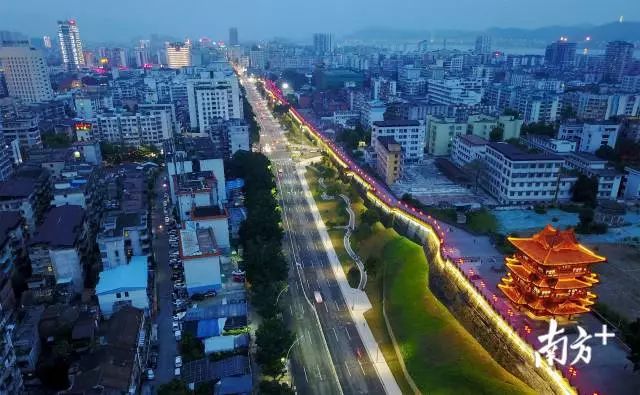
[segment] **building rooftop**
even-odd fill
[[[388,151],[392,152],[395,151],[401,151],[402,149],[399,143],[395,140],[393,136],[379,136],[381,137],[377,137],[378,142]]]
[[[98,295],[120,291],[146,289],[147,287],[148,275],[147,256],[133,256],[129,264],[121,265],[111,269],[100,272],[98,284],[96,286],[96,294]]]
[[[459,135],[460,139],[465,141],[468,145],[480,146],[487,145],[489,142],[483,138],[475,135]]]
[[[218,255],[219,251],[212,230],[209,228],[198,228],[197,223],[189,221],[185,222],[185,229],[180,229],[180,239],[181,255],[184,257],[194,257],[210,255]]]
[[[194,208],[191,212],[191,217],[195,219],[202,219],[210,217],[214,217],[227,216],[226,212],[215,205],[210,206],[199,206]]]
[[[146,228],[146,214],[143,212],[118,212],[107,216],[103,219],[101,228],[102,228],[100,235],[106,237],[116,237],[121,236],[126,228]]]
[[[10,199],[25,198],[30,196],[34,191],[38,182],[36,179],[22,178],[14,177],[6,181],[0,181],[0,198],[5,200]]]
[[[607,163],[608,161],[588,152],[573,152],[569,154],[569,156],[578,158],[585,161],[603,163]]]
[[[556,155],[545,153],[531,153],[527,152],[516,146],[505,142],[492,142],[487,145],[494,149],[513,161],[523,161],[546,160],[562,160],[562,158]]]
[[[85,211],[82,207],[73,205],[63,205],[65,206],[53,207],[45,214],[44,221],[37,229],[29,243],[30,245],[39,244],[46,244],[52,247],[73,247],[80,235],[83,223]]]
[[[213,143],[209,137],[189,138],[184,137],[176,141],[175,146],[175,153],[170,149],[165,148],[168,160],[185,160],[189,161],[193,160],[216,159],[224,158],[224,153],[217,147]]]
[[[414,126],[420,126],[420,122],[413,120],[391,120],[387,121],[377,121],[373,122],[374,127],[375,126],[382,127],[393,127]]]

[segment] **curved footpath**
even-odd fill
[[[350,256],[356,264],[360,273],[360,279],[357,289],[364,291],[366,285],[367,279],[367,274],[364,268],[363,262],[359,256],[353,250],[350,241],[350,237],[352,232],[355,228],[355,215],[351,206],[351,202],[349,198],[344,194],[340,194],[340,197],[345,201],[346,205],[346,209],[349,215],[349,224],[345,228],[345,234],[343,240],[344,245],[345,249]]]

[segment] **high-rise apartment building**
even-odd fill
[[[75,20],[71,19],[66,21],[58,21],[58,37],[60,45],[63,62],[68,70],[76,70],[86,65],[83,55],[83,48],[78,27]]]
[[[561,37],[559,40],[547,46],[545,53],[545,64],[555,68],[566,69],[575,66],[576,50],[576,42],[569,42],[567,37]]]
[[[200,133],[204,133],[208,130],[215,118],[221,118],[225,120],[236,118],[243,118],[242,102],[240,98],[240,91],[237,77],[231,72],[227,73],[223,72],[212,72],[209,78],[187,81],[188,104],[190,123],[191,128],[199,128]]]
[[[239,44],[238,31],[239,30],[235,27],[231,27],[229,30],[229,44],[230,46],[234,46]]]
[[[475,52],[478,54],[486,54],[491,52],[491,37],[487,35],[480,35],[476,37],[475,46]]]
[[[19,43],[12,43],[12,46],[0,46],[0,64],[4,70],[4,74],[7,88],[9,95],[20,98],[26,102],[37,102],[53,99],[53,92],[46,63],[40,51],[28,46],[28,42],[21,42]]]
[[[167,63],[169,68],[177,69],[185,67],[191,66],[191,45],[188,43],[177,42],[173,43],[166,43],[166,49]]]
[[[604,77],[608,81],[617,83],[621,81],[623,77],[630,67],[633,62],[633,57],[634,45],[631,43],[623,41],[612,41],[607,44],[603,66]]]
[[[334,48],[333,35],[329,33],[314,33],[313,38],[314,49],[315,53],[319,55],[323,55],[332,53]]]

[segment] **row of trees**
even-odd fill
[[[245,182],[245,205],[249,214],[239,230],[240,239],[243,250],[243,265],[250,288],[250,295],[253,306],[264,320],[256,332],[257,353],[255,358],[262,368],[262,373],[278,381],[284,373],[286,364],[285,357],[294,340],[293,336],[281,319],[281,312],[276,302],[279,294],[287,285],[288,266],[282,252],[283,231],[281,225],[281,210],[276,201],[276,187],[269,159],[261,153],[239,151],[232,159],[228,167],[233,176],[243,178]],[[288,387],[279,383],[261,384],[266,394],[269,388],[277,389],[281,393],[288,393]]]

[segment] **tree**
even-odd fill
[[[577,202],[584,203],[592,207],[595,207],[596,203],[598,188],[598,180],[596,176],[592,177],[591,178],[585,175],[581,174],[573,186],[572,191],[572,201]]]
[[[195,391],[195,395],[210,395],[214,393],[214,387],[213,382],[209,381],[211,382],[204,382],[197,385],[196,384]]]
[[[369,208],[361,215],[361,219],[362,223],[370,227],[381,220],[381,218],[378,212],[375,208]]]
[[[496,126],[491,130],[490,135],[490,141],[502,141],[503,139],[504,134],[504,130],[501,126]]]
[[[161,385],[158,389],[158,395],[191,395],[191,392],[187,386],[184,382],[178,379],[174,379],[166,384]]]
[[[61,133],[58,134],[54,133],[43,133],[41,136],[42,142],[44,147],[49,148],[67,148],[71,146],[72,140],[67,134]]]
[[[556,137],[556,129],[554,125],[547,124],[543,122],[534,122],[526,125],[522,125],[522,129],[519,130],[523,135],[532,134],[537,134],[550,137]]]
[[[630,348],[629,354],[627,358],[632,362],[634,367],[634,371],[640,370],[640,317],[627,326],[627,330],[624,336],[625,342]]]
[[[480,159],[474,159],[474,160],[466,164],[463,168],[465,172],[473,176],[474,182],[474,188],[476,192],[478,191],[479,181],[481,174],[485,170],[486,166],[484,161]]]
[[[364,266],[366,273],[371,276],[375,276],[381,264],[382,263],[380,259],[374,256],[371,256],[365,261]]]
[[[604,159],[611,162],[616,162],[620,159],[619,158],[615,150],[611,147],[607,145],[603,145],[595,151],[595,155],[602,159]]]
[[[591,208],[587,207],[580,210],[579,215],[579,225],[586,229],[590,227],[593,222],[594,218],[594,210]]]
[[[187,332],[185,332],[182,337],[180,344],[180,350],[185,362],[188,362],[204,358],[204,347],[203,342],[192,334]]]
[[[564,105],[560,112],[560,118],[563,122],[569,119],[574,119],[578,116],[574,108],[570,105]]]
[[[275,318],[270,318],[264,320],[256,332],[256,341],[257,347],[256,360],[261,366],[263,374],[276,378],[283,374],[285,367],[285,363],[284,359],[288,351],[294,340],[292,333],[287,329],[285,324],[282,320]]]
[[[294,395],[295,391],[292,390],[287,383],[282,383],[275,381],[262,380],[259,385],[259,393],[266,395]]]
[[[293,69],[285,69],[282,73],[281,80],[289,84],[293,90],[299,90],[305,85],[309,83],[308,78],[304,74],[297,71]]]
[[[503,112],[503,115],[508,116],[513,116],[517,118],[518,118],[520,114],[519,113],[517,110],[509,108],[505,108]]]

